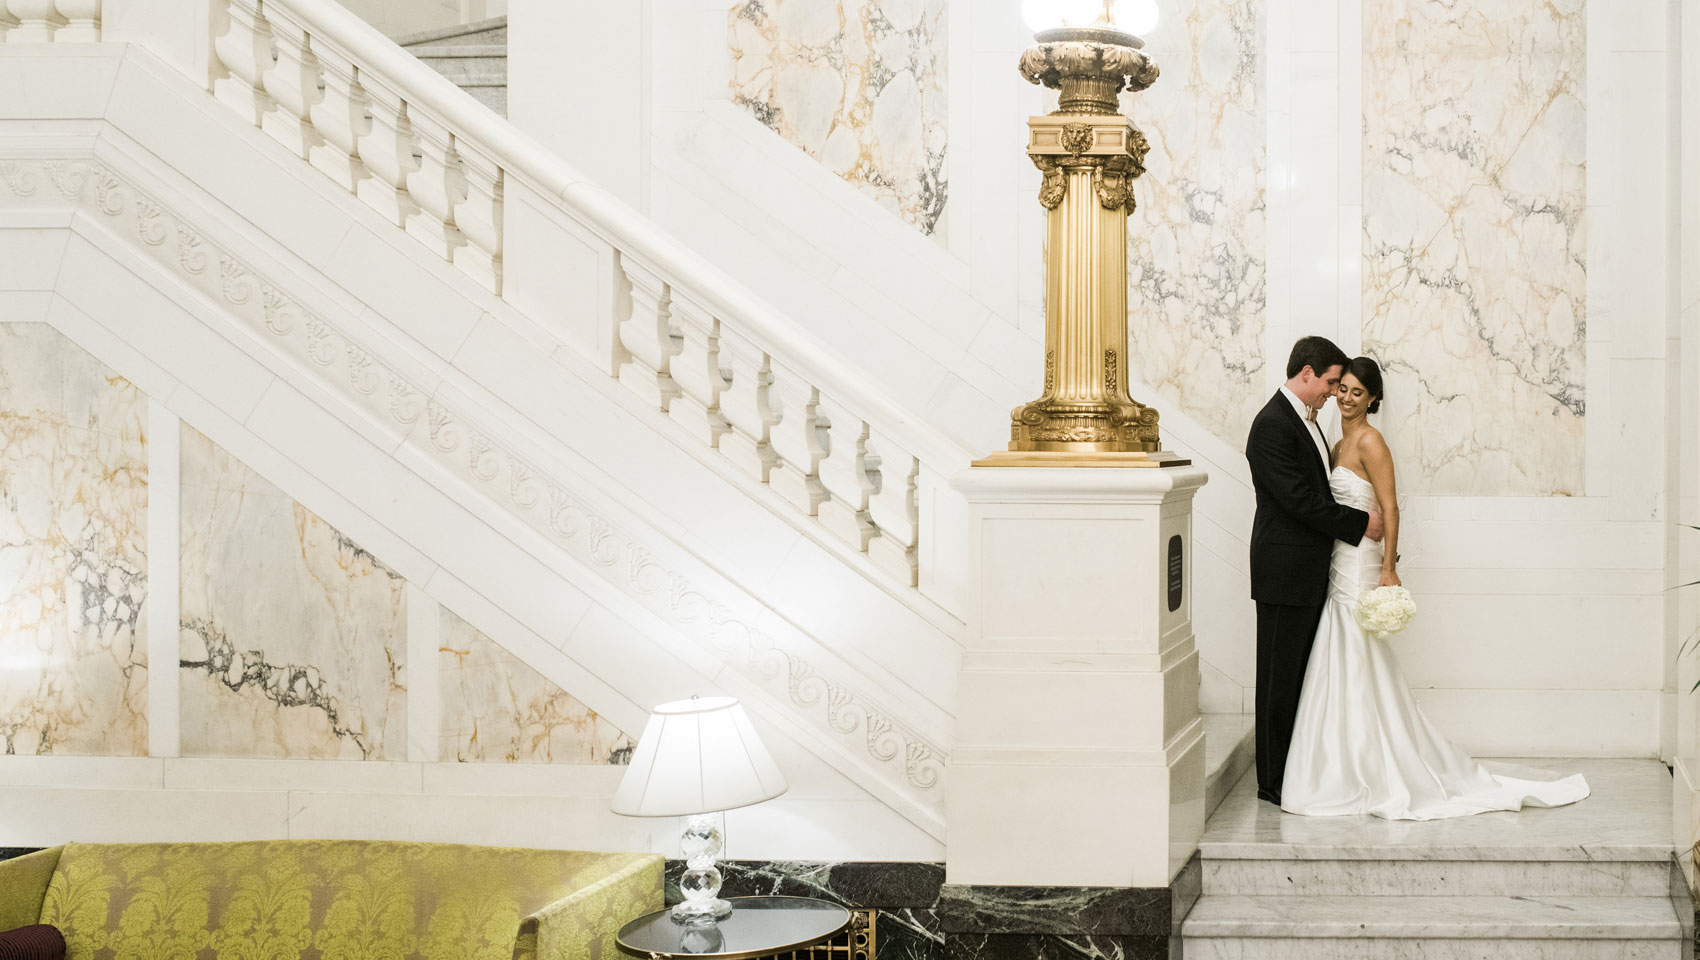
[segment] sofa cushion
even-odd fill
[[[53,847],[0,862],[0,930],[8,930],[38,923],[43,901],[63,847]]]
[[[33,924],[0,932],[0,960],[64,960],[66,953],[66,942],[58,930],[48,925]]]
[[[614,854],[392,842],[290,840],[265,842],[170,844],[70,844],[64,849],[40,915],[65,933],[71,960],[121,957],[148,960],[198,956],[264,957],[270,960],[511,960],[537,949],[529,942],[518,944],[522,920],[613,875],[637,874],[637,885],[654,894],[632,898],[633,915],[661,906],[661,858],[650,854]]]

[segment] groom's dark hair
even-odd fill
[[[1304,367],[1309,366],[1315,375],[1321,377],[1333,366],[1345,367],[1351,360],[1341,349],[1328,339],[1318,336],[1309,336],[1299,339],[1294,345],[1287,364],[1286,375],[1289,379],[1298,375]]]

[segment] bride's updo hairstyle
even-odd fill
[[[1381,370],[1376,361],[1366,356],[1360,356],[1350,361],[1345,371],[1357,379],[1374,398],[1367,407],[1367,413],[1372,414],[1378,412],[1383,396],[1383,380]]]

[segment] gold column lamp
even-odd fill
[[[1177,466],[1190,462],[1161,451],[1157,410],[1133,400],[1127,388],[1127,216],[1136,208],[1131,185],[1144,171],[1143,160],[1150,147],[1141,131],[1119,111],[1118,93],[1148,89],[1159,77],[1158,67],[1140,51],[1144,44],[1136,33],[1148,33],[1157,20],[1156,0],[1025,0],[1022,11],[1038,42],[1022,54],[1019,67],[1027,81],[1060,91],[1057,111],[1029,119],[1029,155],[1043,175],[1038,201],[1047,209],[1045,374],[1043,396],[1012,411],[1010,448],[975,462],[975,466]]]

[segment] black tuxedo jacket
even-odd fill
[[[1279,390],[1253,420],[1246,449],[1257,499],[1250,548],[1251,597],[1257,602],[1293,606],[1321,606],[1326,595],[1330,559],[1335,539],[1358,545],[1368,525],[1368,513],[1336,503],[1330,491],[1328,470],[1319,459],[1310,426],[1296,413],[1287,398]]]

